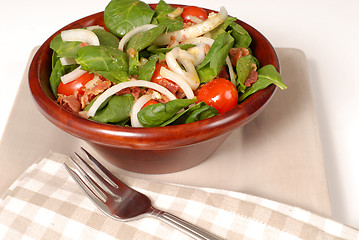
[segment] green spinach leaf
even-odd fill
[[[92,117],[91,120],[103,123],[114,123],[126,121],[128,118],[129,120],[130,113],[134,100],[134,98],[132,94],[126,94],[124,95],[114,95],[109,99],[108,103],[105,107],[100,110],[96,112],[95,116]]]
[[[152,23],[155,24],[159,25],[163,25],[167,27],[167,32],[171,32],[183,29],[183,20],[181,16],[177,16],[176,18],[171,18],[167,15],[175,10],[173,7],[166,3],[162,0],[160,0],[155,10],[154,19],[153,17]]]
[[[170,101],[165,104],[160,103],[147,106],[140,110],[137,115],[138,119],[142,126],[147,127],[155,127],[160,126],[165,122],[170,119],[179,111],[184,108],[189,106],[197,101],[196,99],[176,99],[171,101]]]
[[[280,74],[277,71],[273,65],[266,65],[258,70],[258,80],[249,87],[246,90],[239,98],[239,101],[242,101],[252,94],[260,90],[265,88],[271,84],[275,84],[277,86],[281,89],[285,89],[288,87],[282,82]]]
[[[93,29],[92,32],[94,32],[98,38],[100,43],[100,45],[105,46],[109,46],[114,48],[118,48],[119,44],[119,40],[116,36],[109,32],[105,30],[101,29]]]
[[[229,30],[233,38],[235,39],[233,47],[237,48],[240,47],[249,48],[250,44],[251,44],[252,40],[251,36],[249,34],[242,26],[235,22],[233,22],[229,24]]]
[[[219,73],[221,69],[225,62],[225,60],[233,44],[234,40],[228,32],[223,32],[214,42],[211,47],[203,62],[197,67],[197,70],[201,83],[208,82],[214,79]]]
[[[61,34],[58,34],[58,35],[54,37],[50,43],[50,48],[54,50],[57,53],[58,57],[74,58],[77,56],[77,52],[80,47],[81,42],[75,41],[62,41]]]
[[[175,125],[189,123],[197,121],[202,120],[218,115],[218,111],[214,108],[210,106],[203,102],[200,102],[195,105],[190,107],[184,111],[180,113],[178,113],[173,117],[160,126]]]
[[[112,0],[105,9],[104,14],[104,20],[105,24],[109,30],[111,32],[117,36],[122,38],[125,34],[134,28],[141,25],[150,24],[155,11],[150,8],[147,4],[141,1],[137,0]]]
[[[244,86],[245,81],[249,75],[252,70],[256,67],[256,62],[255,57],[251,55],[247,55],[242,57],[238,60],[236,65],[237,79],[236,81],[239,91],[244,92],[246,88],[245,84]]]
[[[211,37],[212,39],[216,39],[219,35],[226,31],[226,30],[231,23],[237,20],[235,19],[237,18],[231,17],[227,17],[222,24],[221,24],[210,32],[211,33]]]
[[[164,54],[172,50],[173,48],[178,47],[183,50],[186,50],[192,47],[194,47],[197,45],[193,44],[179,44],[179,45],[172,47],[166,48],[168,47],[161,47],[157,45],[150,45],[147,49],[149,52],[154,53],[164,53]]]
[[[115,48],[108,46],[94,46],[90,45],[82,47],[78,51],[78,56],[75,60],[81,65],[81,69],[99,74],[111,81],[116,83],[128,80],[128,73],[127,75],[128,67],[128,60],[126,54],[117,48]]]
[[[165,26],[159,26],[153,28],[149,30],[138,34],[131,38],[129,42],[128,42],[126,46],[127,54],[129,58],[129,74],[132,75],[138,75],[138,69],[141,65],[139,59],[139,52],[144,49],[151,45],[154,40],[165,31]]]
[[[49,80],[51,89],[56,99],[57,97],[58,91],[58,87],[61,81],[61,76],[62,76],[72,71],[79,66],[77,65],[68,65],[64,66],[62,65],[60,60],[57,60],[51,73]]]

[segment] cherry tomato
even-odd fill
[[[143,105],[141,109],[147,106],[159,103],[159,102],[153,99],[150,100],[146,103]]]
[[[217,78],[201,86],[197,93],[198,102],[204,102],[208,105],[214,107],[219,113],[223,113],[228,111],[232,109],[237,105],[238,99],[238,92],[235,86],[229,80],[222,78]]]
[[[156,83],[166,88],[170,91],[175,94],[179,89],[179,86],[170,80],[162,77],[160,74],[160,71],[161,67],[165,67],[165,68],[169,69],[169,68],[166,63],[162,62],[158,62],[160,63],[156,63],[156,67],[151,79],[151,83],[152,82]]]
[[[85,87],[86,83],[93,79],[95,75],[87,72],[83,74],[83,75],[76,79],[68,83],[64,84],[61,81],[58,88],[58,93],[61,94],[69,96],[69,95],[73,95],[74,91],[76,91],[77,90],[80,95],[83,95],[84,93],[83,88]]]
[[[183,7],[183,11],[181,15],[181,16],[185,23],[186,22],[192,22],[191,20],[191,16],[197,17],[198,18],[202,20],[206,20],[208,18],[208,14],[207,13],[204,9],[194,6],[188,6],[184,8]]]

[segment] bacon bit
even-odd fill
[[[118,95],[132,94],[136,101],[141,95],[142,95],[146,93],[146,90],[142,88],[138,87],[129,87],[131,88],[127,88],[120,90],[122,91],[117,92],[116,95],[117,95],[120,96]]]
[[[86,88],[85,87],[83,96],[80,97],[81,107],[82,109],[86,107],[92,99],[93,99],[99,94],[103,92],[110,87],[111,87],[112,83],[108,80],[107,79],[103,80],[101,78],[89,89]]]
[[[77,113],[79,114],[78,115],[83,118],[88,119],[89,118],[87,114],[89,112],[87,111],[81,111]]]
[[[82,47],[90,45],[89,43],[83,42],[81,44],[80,42],[80,47]]]
[[[181,88],[179,88],[175,95],[176,95],[177,100],[178,99],[182,99],[186,96],[184,92]]]
[[[178,85],[171,81],[167,79],[162,78],[164,79],[159,79],[155,82],[158,84],[168,89],[168,90],[174,94],[181,88]]]
[[[172,48],[170,47],[177,46],[179,44],[175,37],[173,36],[170,37],[170,42],[168,46],[166,47],[168,48]]]
[[[206,55],[207,55],[211,47],[211,46],[207,44],[203,46],[205,54]]]
[[[67,95],[58,94],[58,100],[57,98],[58,103],[66,109],[71,111],[77,113],[81,110],[81,106],[80,102],[76,96],[75,95],[65,96]]]
[[[241,47],[237,48],[231,48],[230,50],[230,54],[231,62],[233,66],[236,66],[236,64],[239,59],[240,58],[244,56],[249,55],[249,50],[245,48]]]
[[[133,58],[135,57],[136,51],[134,48],[131,48],[127,50],[128,54]]]
[[[229,75],[227,71],[225,66],[222,66],[222,67],[217,77],[218,78],[222,78],[229,79],[230,76]]]
[[[258,75],[257,68],[256,64],[253,64],[252,62],[252,70],[246,79],[244,83],[245,86],[248,87],[249,87],[258,80]]]
[[[247,87],[249,87],[258,80],[258,73],[254,68],[250,73],[246,80],[245,81],[244,85]]]

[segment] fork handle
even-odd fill
[[[212,234],[205,230],[186,221],[167,212],[155,209],[151,214],[152,216],[157,218],[170,225],[181,231],[198,240],[222,240],[222,239]]]

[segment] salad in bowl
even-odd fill
[[[230,111],[243,102],[251,95],[273,84],[282,89],[286,88],[276,68],[270,64],[262,66],[250,48],[252,41],[251,35],[238,23],[236,18],[229,16],[225,8],[221,7],[218,13],[210,12],[195,6],[173,7],[161,0],[154,9],[144,2],[137,0],[112,0],[107,6],[104,12],[104,26],[95,25],[62,31],[51,40],[50,47],[53,51],[52,60],[52,69],[49,81],[51,90],[57,101],[62,107],[83,118],[102,123],[121,126],[142,127],[159,127],[189,123],[210,118]]]

